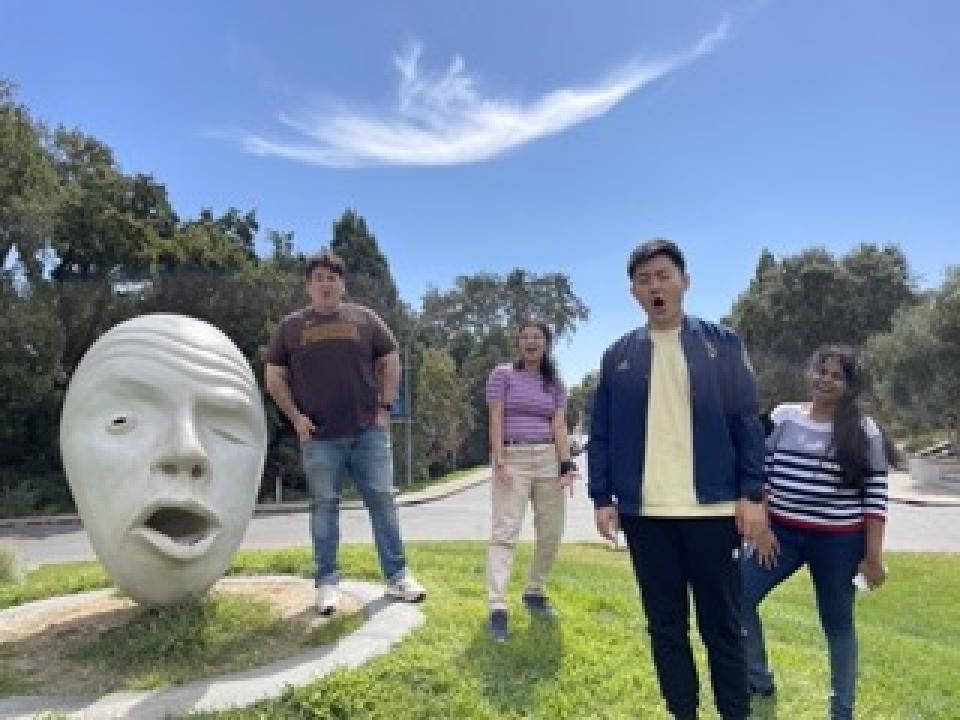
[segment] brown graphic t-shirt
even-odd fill
[[[292,395],[301,412],[311,418],[316,428],[313,434],[314,439],[322,440],[355,436],[373,424],[378,406],[378,387],[375,374],[375,361],[397,349],[397,342],[388,327],[374,312],[360,305],[343,302],[334,313],[322,314],[310,307],[294,312],[282,320],[266,351],[266,363],[288,368]]]

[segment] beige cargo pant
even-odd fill
[[[535,547],[528,573],[526,592],[543,593],[545,582],[557,554],[565,520],[565,491],[558,484],[558,466],[554,444],[530,445],[510,445],[504,447],[504,459],[512,479],[509,485],[492,480],[492,529],[487,560],[487,583],[488,605],[491,610],[506,609],[506,589],[511,573],[515,548],[528,502],[532,502],[535,532]]]

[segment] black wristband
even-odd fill
[[[559,462],[559,472],[560,476],[566,475],[572,472],[577,472],[577,466],[575,462],[571,460],[563,460]]]
[[[379,402],[379,408],[384,411],[391,412],[393,408],[393,402]]]

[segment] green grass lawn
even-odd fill
[[[588,545],[563,545],[549,588],[563,619],[554,626],[529,620],[517,600],[511,608],[511,639],[501,646],[488,640],[483,596],[484,550],[482,543],[427,543],[408,546],[410,564],[431,592],[424,607],[429,621],[389,654],[356,671],[339,671],[305,688],[288,691],[282,699],[259,704],[248,711],[198,717],[297,718],[667,718],[657,688],[635,586],[626,554]],[[859,595],[857,613],[861,653],[858,718],[960,718],[960,602],[960,556],[924,554],[888,554],[891,578],[880,592]],[[801,573],[768,598],[764,610],[769,652],[778,675],[779,697],[759,708],[761,717],[788,720],[825,717],[827,678],[825,647],[815,613],[809,578]],[[105,579],[95,564],[74,564],[43,568],[16,585],[0,585],[0,607],[59,592],[103,586]],[[239,553],[233,573],[311,573],[308,549]],[[377,580],[376,557],[369,546],[347,545],[340,555],[347,576]],[[518,553],[513,594],[516,601],[531,548],[522,545]],[[716,718],[704,673],[701,718]],[[695,642],[699,667],[705,668],[702,648]]]

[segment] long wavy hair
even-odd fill
[[[520,335],[526,328],[538,328],[545,338],[545,350],[540,362],[539,371],[543,379],[543,387],[545,391],[550,389],[559,387],[560,381],[555,362],[551,354],[552,344],[552,332],[547,324],[541,321],[531,320],[524,320],[519,326],[517,332],[517,345],[519,350]],[[517,370],[524,370],[522,354],[518,354],[513,366]]]
[[[848,346],[832,344],[819,347],[811,358],[809,368],[812,375],[817,374],[821,365],[829,359],[834,359],[840,363],[844,377],[845,388],[833,411],[832,434],[830,449],[843,474],[844,483],[863,492],[869,467],[869,443],[864,426],[864,414],[859,401],[864,382],[863,372],[858,362],[856,352]]]

